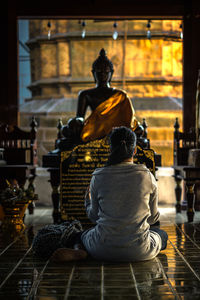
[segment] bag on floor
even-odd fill
[[[59,248],[73,248],[75,239],[75,238],[79,232],[80,234],[83,230],[80,221],[76,220],[75,221],[69,222],[67,221],[61,224],[57,225],[55,224],[47,225],[40,229],[37,233],[33,240],[32,247],[34,254],[39,257],[42,258],[48,259],[53,253],[53,252]]]

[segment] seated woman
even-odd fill
[[[93,258],[102,260],[115,261],[139,261],[152,259],[162,250],[166,248],[168,236],[166,232],[152,225],[156,223],[159,219],[158,204],[158,193],[156,181],[154,177],[148,169],[142,164],[133,164],[133,158],[136,147],[136,135],[132,130],[126,127],[119,127],[113,129],[110,135],[110,143],[111,153],[107,165],[94,171],[88,191],[86,194],[85,203],[88,216],[92,221],[96,223],[95,227],[77,234],[76,244],[82,243],[85,249]],[[67,261],[71,259],[85,258],[87,253],[83,250],[61,249],[54,252],[52,259],[55,261]]]

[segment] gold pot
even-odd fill
[[[13,204],[12,202],[6,203],[6,201],[3,202],[2,205],[1,213],[2,217],[2,224],[1,226],[3,231],[10,231],[11,235],[13,233],[15,233],[13,234],[22,232],[25,228],[24,219],[24,215],[29,202],[30,201],[24,200],[20,200],[16,201],[13,201]],[[13,200],[15,200],[14,197]]]

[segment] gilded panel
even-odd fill
[[[172,46],[173,58],[172,62],[173,72],[173,76],[181,78],[182,77],[183,69],[182,47],[182,43],[178,42],[173,42]]]
[[[57,49],[56,48],[56,44],[50,43],[45,43],[40,45],[41,49],[41,62],[42,78],[47,78],[56,77],[57,75],[57,64],[56,53]]]
[[[69,23],[73,21],[69,20],[57,20],[57,31],[60,33],[65,33],[69,31]]]
[[[67,42],[58,42],[58,46],[57,44],[58,50],[58,62],[59,72],[59,76],[69,76],[70,74],[70,66],[69,49],[69,43]]]
[[[162,51],[162,75],[165,76],[172,76],[172,46],[170,42],[167,42],[163,44]]]
[[[40,48],[38,47],[34,47],[30,53],[31,63],[31,80],[34,81],[39,80],[41,77],[41,73],[40,56]]]
[[[29,23],[29,38],[33,38],[40,35],[41,25],[41,20],[30,20]]]

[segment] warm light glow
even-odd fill
[[[118,36],[118,32],[116,28],[117,28],[118,24],[117,26],[117,22],[114,22],[113,27],[114,28],[113,37],[114,40],[117,40]]]
[[[81,37],[82,35],[82,38],[85,38],[86,32],[86,30],[84,28],[82,31]]]
[[[92,159],[89,151],[87,151],[85,157],[84,158],[86,162],[92,161]]]
[[[117,40],[118,34],[117,30],[116,32],[115,30],[113,33],[113,39],[116,40]]]
[[[92,20],[53,20],[47,27],[48,20],[30,20],[30,38],[36,41],[38,36],[46,37],[46,43],[38,41],[40,47],[31,47],[31,52],[33,88],[38,94],[33,96],[34,99],[77,99],[79,91],[95,86],[91,71],[91,67],[101,48],[106,49],[108,57],[113,62],[114,70],[111,86],[120,89],[124,89],[132,100],[134,105],[135,98],[150,100],[145,102],[145,105],[135,109],[139,119],[143,115],[149,125],[148,132],[152,148],[158,153],[162,154],[162,165],[173,165],[173,124],[176,117],[182,114],[182,107],[177,107],[175,111],[165,107],[159,106],[163,98],[169,98],[176,102],[176,99],[182,99],[183,49],[183,35],[182,20],[132,20],[106,21],[96,22]],[[155,111],[151,107],[152,99],[156,99],[159,108]],[[76,114],[75,107],[73,111],[61,111],[71,118]],[[91,160],[89,152],[84,158],[87,162]],[[53,36],[55,43],[48,42]],[[62,39],[55,38],[60,35],[64,35]],[[164,118],[168,118],[163,126]],[[42,84],[43,80],[49,84]],[[36,84],[39,92],[35,88],[34,84]]]
[[[51,36],[51,30],[48,30],[48,40],[50,40]]]

